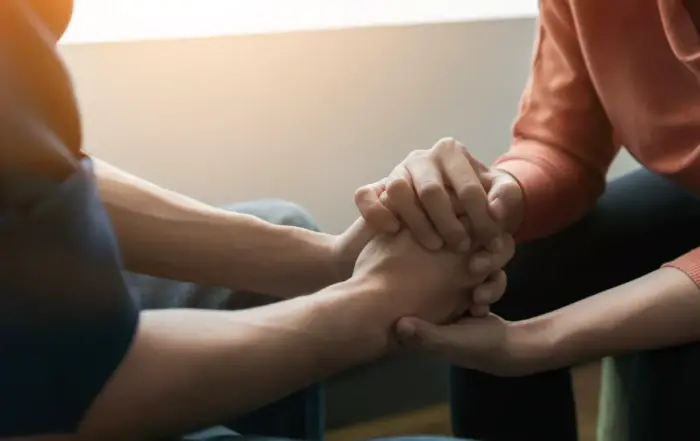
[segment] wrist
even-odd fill
[[[609,326],[601,326],[588,323],[584,320],[579,320],[581,314],[576,314],[572,317],[570,308],[564,308],[540,316],[514,323],[517,329],[527,356],[533,367],[533,372],[539,372],[577,364],[603,356],[606,352],[603,342],[608,336]]]
[[[334,269],[335,281],[341,281],[346,280],[352,276],[357,259],[364,248],[367,244],[376,234],[367,224],[361,216],[343,233],[333,238],[333,245],[332,260]]]
[[[349,280],[353,274],[355,263],[359,255],[359,251],[357,252],[348,248],[346,235],[344,234],[333,236],[332,242],[331,257],[329,258],[331,275],[335,283],[337,283]]]
[[[674,269],[662,268],[647,275],[552,312],[526,321],[525,326],[535,330],[546,343],[546,357],[549,368],[567,366],[614,354],[652,349],[698,341],[700,329],[697,325],[697,311],[700,305],[697,285],[684,273]]]
[[[293,258],[301,271],[290,275],[292,285],[300,285],[291,289],[297,294],[305,294],[316,292],[347,279],[340,272],[336,252],[337,236],[329,234],[294,227],[276,226],[274,228],[293,230],[292,234],[297,234],[296,242],[303,244],[297,247]]]
[[[550,313],[530,319],[509,323],[509,350],[511,359],[517,360],[523,368],[524,373],[536,373],[568,365],[568,349],[564,339],[562,339],[560,331],[556,325],[556,319]]]
[[[352,268],[349,274],[345,274],[345,268],[337,253],[339,237],[340,236],[322,233],[317,233],[316,247],[318,258],[318,265],[314,270],[318,284],[319,289],[321,289],[347,280],[352,273]]]
[[[318,296],[318,301],[322,304],[323,316],[332,318],[332,326],[340,334],[346,335],[339,341],[344,341],[345,350],[360,351],[363,361],[370,361],[386,354],[392,346],[392,334],[393,326],[399,317],[387,303],[386,289],[381,281],[370,277],[352,277],[328,288],[327,292]]]

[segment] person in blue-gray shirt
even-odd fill
[[[272,202],[264,208],[248,208],[252,215],[215,208],[158,187],[83,153],[80,119],[70,79],[54,46],[71,17],[71,0],[1,0],[0,5],[0,438],[55,440],[152,440],[176,437],[238,418],[303,388],[339,370],[383,356],[396,347],[391,328],[400,317],[415,316],[438,324],[459,316],[471,306],[471,288],[503,290],[485,281],[512,257],[512,245],[488,256],[493,265],[478,274],[466,270],[471,254],[424,250],[405,231],[394,235],[375,235],[360,219],[338,237],[313,231],[307,214],[291,204]],[[245,310],[220,311],[235,295],[203,305],[194,284],[272,294],[287,301]],[[178,280],[188,281],[179,299],[164,302],[181,308],[142,311],[132,281],[138,279],[142,288]],[[289,437],[322,436],[301,432],[264,434]],[[232,431],[208,432],[211,438],[234,435]],[[274,218],[280,226],[258,217]]]

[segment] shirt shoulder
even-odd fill
[[[58,41],[68,27],[72,16],[74,5],[73,0],[28,0],[28,5],[46,25],[52,32]]]

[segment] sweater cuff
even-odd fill
[[[510,174],[518,183],[522,189],[524,209],[522,222],[514,237],[517,242],[524,242],[540,238],[556,228],[557,219],[553,219],[552,210],[548,210],[548,202],[556,199],[556,186],[547,175],[537,165],[518,159],[511,159],[495,164],[495,168]]]
[[[687,275],[700,287],[700,246],[692,251],[670,262],[664,264],[663,267],[670,267],[678,269],[682,271]]]

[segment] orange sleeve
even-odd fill
[[[529,240],[551,234],[567,226],[585,214],[604,190],[606,173],[620,147],[613,142],[612,129],[589,76],[582,53],[575,21],[568,0],[541,0],[538,30],[530,78],[521,100],[520,111],[513,128],[513,140],[510,150],[496,161],[495,166],[513,175],[523,188],[525,203],[525,217],[517,236],[519,240]]]
[[[674,260],[663,265],[665,267],[672,267],[680,270],[684,272],[700,287],[700,246],[692,251]]]

